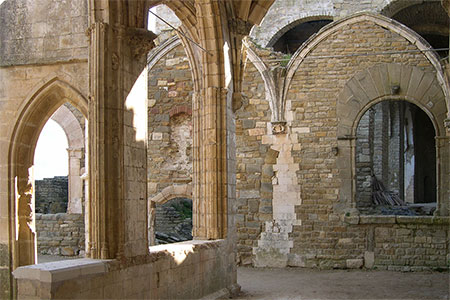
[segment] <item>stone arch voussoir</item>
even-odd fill
[[[159,193],[150,199],[150,202],[153,202],[159,204],[163,204],[172,199],[181,197],[192,198],[192,185],[190,184],[185,184],[183,185],[175,185],[169,186],[165,188]]]

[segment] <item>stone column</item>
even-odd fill
[[[74,149],[70,148],[67,149],[69,158],[69,167],[68,182],[69,186],[68,188],[69,192],[68,199],[67,213],[72,214],[82,214],[82,190],[83,192],[82,180],[80,176],[81,166],[81,161],[83,150],[82,148]]]
[[[146,103],[146,93],[131,93],[134,83],[146,66],[146,55],[153,46],[154,34],[144,29],[110,25],[102,22],[94,22],[90,28],[90,55],[89,59],[90,73],[89,158],[89,198],[90,202],[89,217],[90,257],[106,259],[111,258],[132,257],[148,254],[147,231],[146,157],[146,144],[139,113],[143,109],[135,107],[140,103]]]
[[[194,188],[193,192],[194,204],[193,236],[198,239],[216,239],[225,237],[227,228],[227,169],[226,116],[226,95],[223,90],[215,87],[209,87],[202,90],[201,97],[195,97],[193,110],[194,122],[194,136],[193,145],[194,151],[193,168],[194,172],[193,176]]]

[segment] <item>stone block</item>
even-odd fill
[[[346,262],[346,267],[349,269],[360,269],[363,265],[363,259],[347,259]]]
[[[394,216],[360,216],[360,224],[395,224],[396,222],[396,217]]]
[[[239,195],[238,198],[246,199],[253,198],[259,198],[260,196],[260,192],[255,190],[242,190],[244,191],[239,191]]]
[[[266,129],[264,128],[253,128],[255,129],[250,129],[248,130],[249,134],[249,136],[262,136],[266,134]]]
[[[375,256],[374,252],[370,251],[366,251],[364,254],[364,267],[368,269],[370,269],[374,267],[375,260]]]

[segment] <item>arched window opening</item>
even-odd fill
[[[158,35],[157,43],[162,43],[175,34],[174,30],[169,26],[161,20],[159,19],[150,12],[148,15],[148,29]],[[152,12],[161,18],[174,27],[177,28],[182,24],[180,20],[172,10],[167,6],[163,4],[151,8],[150,11]]]
[[[82,176],[85,172],[85,139],[86,121],[82,113],[70,104],[66,103],[57,110],[47,122],[41,132],[37,143],[34,158],[35,200],[35,215],[37,239],[37,259],[38,263],[83,256],[85,251],[85,217],[84,210],[87,191],[84,186]]]
[[[149,209],[148,214],[148,223],[149,246],[184,241],[192,239],[192,191],[188,187],[192,181],[193,168],[192,107],[194,85],[187,52],[180,41],[172,37],[177,33],[149,12],[149,29],[159,35],[155,43],[159,45],[150,52],[148,63],[148,133],[147,172]],[[176,28],[182,23],[170,8],[164,5],[157,5],[150,10]]]
[[[192,240],[192,200],[187,198],[174,198],[163,204],[156,204],[155,223],[155,244],[165,244]]]
[[[431,2],[426,2],[409,6],[397,12],[391,16],[394,19],[414,30],[430,43],[431,46],[436,49],[443,48],[448,48],[449,42],[449,37],[450,19],[439,1],[435,1]],[[439,55],[442,57],[447,57],[449,52],[447,51],[439,51]]]
[[[67,154],[68,142],[65,133],[59,124],[49,119],[42,130],[36,147],[34,160],[35,164],[34,170],[35,174],[35,209],[36,213],[44,214],[53,213],[64,213],[67,211],[68,197],[68,152]]]
[[[269,43],[268,46],[272,46],[275,51],[281,52],[287,54],[291,54],[295,52],[308,38],[319,31],[323,27],[328,24],[332,22],[332,20],[314,20],[310,21],[304,22],[296,26],[285,33],[280,37],[273,43]]]
[[[372,214],[431,215],[436,207],[436,164],[435,129],[428,115],[414,104],[404,101],[384,101],[374,105],[365,112],[358,124],[356,136],[356,196],[358,209],[363,213]]]

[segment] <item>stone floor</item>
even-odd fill
[[[357,299],[449,299],[450,276],[448,272],[410,272],[406,273],[386,271],[379,271],[315,270],[299,268],[277,269],[261,268],[257,269],[240,267],[238,271],[238,282],[241,286],[241,294],[233,299]]]

